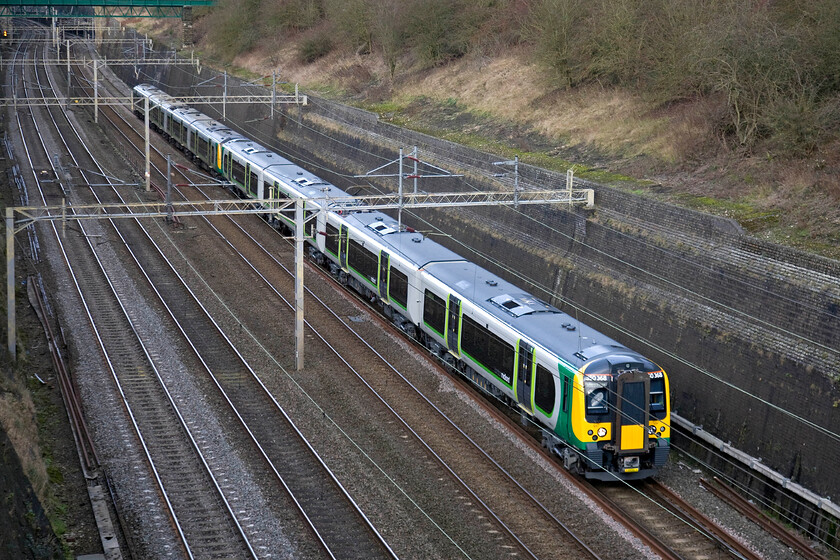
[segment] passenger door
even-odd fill
[[[637,370],[631,369],[620,373],[616,382],[616,391],[617,397],[614,425],[615,440],[620,454],[639,453],[647,450],[647,428],[649,421],[649,392],[650,380],[648,374]]]
[[[531,398],[531,389],[533,376],[534,362],[534,348],[525,341],[519,340],[519,346],[517,366],[516,388],[517,400],[520,407],[530,414],[533,414],[533,404]]]
[[[454,355],[459,356],[460,354],[458,345],[459,341],[460,315],[461,301],[453,295],[449,295],[448,311],[447,316],[447,344],[448,348]]]
[[[388,286],[389,274],[388,276],[390,259],[389,255],[385,250],[380,251],[379,268],[379,293],[382,300],[386,302],[388,301]]]
[[[347,265],[348,239],[348,227],[345,225],[341,225],[339,243],[339,262],[341,267],[345,272],[348,270]]]

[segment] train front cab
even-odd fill
[[[667,376],[659,367],[637,355],[614,355],[593,360],[583,367],[575,379],[571,414],[572,440],[582,453],[583,470],[587,478],[606,480],[630,480],[650,477],[665,464],[670,448],[670,425]]]

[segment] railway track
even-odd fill
[[[125,244],[133,248],[132,255],[139,268],[174,322],[202,363],[203,367],[223,396],[225,402],[268,466],[269,475],[288,495],[289,507],[297,507],[328,556],[344,558],[394,557],[393,553],[340,483],[275,400],[264,389],[253,371],[219,328],[173,267],[162,250],[138,223],[126,225],[121,221],[117,227],[125,236]],[[108,193],[109,198],[97,197],[100,202],[126,202],[115,190]]]
[[[652,480],[637,487],[606,486],[602,485],[591,490],[591,495],[618,518],[626,518],[626,524],[647,544],[662,557],[669,558],[759,558],[759,556],[670,490]],[[780,537],[784,543],[793,548],[806,557],[820,557],[806,544],[789,539],[785,531]],[[778,533],[757,516],[751,515],[756,523],[773,535]],[[359,299],[359,303],[376,313],[367,302]],[[582,482],[581,488],[592,488],[589,484]]]
[[[759,556],[732,537],[710,520],[667,488],[652,480],[632,485],[609,484],[598,484],[594,486],[601,503],[610,510],[634,520],[639,536],[651,545],[661,557],[675,559],[725,559],[760,560]]]
[[[59,248],[62,253],[73,285],[90,324],[134,430],[134,440],[142,449],[147,461],[149,476],[156,481],[158,492],[168,508],[169,521],[180,543],[169,550],[169,556],[183,554],[189,557],[213,557],[217,554],[226,554],[232,557],[253,557],[249,543],[237,529],[230,505],[223,506],[224,498],[218,492],[218,485],[182,419],[175,404],[169,397],[153,360],[154,350],[149,347],[136,327],[142,321],[136,308],[126,304],[131,287],[111,279],[102,261],[107,258],[94,240],[104,233],[97,227],[79,223],[79,235],[62,236],[53,228]],[[26,131],[21,118],[17,123],[31,169],[42,171],[34,174],[42,203],[57,196],[75,199],[75,193],[65,191],[55,194],[57,182],[39,181],[37,177],[49,168],[53,177],[67,176],[67,169],[56,169],[48,151],[45,131],[38,126],[39,121],[52,123],[51,138],[62,143],[68,154],[73,152],[62,136],[73,126],[66,121],[60,124],[55,119],[64,117],[41,109],[30,109],[32,132]],[[96,162],[74,160],[75,169],[86,169],[85,165]],[[185,470],[190,472],[192,480],[182,476]],[[36,73],[31,83],[38,84],[39,77]],[[85,180],[84,173],[76,179]],[[78,138],[70,142],[79,145]]]
[[[736,490],[717,477],[710,480],[700,479],[701,484],[715,495],[729,504],[752,521],[762,526],[782,542],[793,549],[804,558],[811,560],[825,560],[824,556],[815,551],[810,544],[798,535],[790,531],[780,523],[758,508],[752,503],[739,494]]]

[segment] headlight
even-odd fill
[[[656,432],[657,431],[655,426],[652,425],[648,427],[648,431],[650,435],[654,435]]]
[[[603,427],[602,427],[598,429],[597,433],[598,437],[604,437],[607,433],[607,429]]]

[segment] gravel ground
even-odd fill
[[[124,304],[131,312],[135,326],[147,347],[151,349],[160,374],[178,406],[180,414],[191,428],[205,455],[217,458],[214,464],[218,466],[219,458],[225,458],[220,470],[227,474],[221,482],[231,503],[248,505],[249,514],[240,517],[240,521],[261,537],[253,544],[273,551],[274,557],[289,558],[298,556],[300,552],[292,543],[298,539],[278,528],[288,526],[274,515],[274,510],[263,496],[251,470],[242,462],[238,453],[224,435],[230,431],[230,417],[217,419],[219,405],[213,406],[208,402],[206,390],[197,384],[201,377],[202,368],[175,334],[174,326],[154,299],[142,279],[134,282],[137,273],[131,264],[124,265],[121,256],[112,251],[110,245],[101,244],[96,248],[120,293],[129,295]],[[157,498],[157,491],[150,492],[148,487],[131,485],[130,477],[149,485],[153,482],[145,468],[133,435],[113,425],[114,411],[122,409],[119,398],[112,396],[104,409],[88,410],[96,435],[112,441],[114,432],[122,434],[118,448],[105,456],[119,468],[129,449],[136,455],[124,463],[124,470],[133,473],[134,477],[118,476],[130,484],[124,487],[117,486],[121,501],[135,516],[128,525],[132,528],[132,542],[142,550],[154,551],[155,556],[164,551],[177,554],[178,547],[169,541],[170,526]],[[86,403],[92,402],[107,387],[112,392],[113,382],[108,374],[86,376],[81,373],[87,369],[82,367],[79,376]],[[103,235],[109,235],[107,228],[103,226]]]

